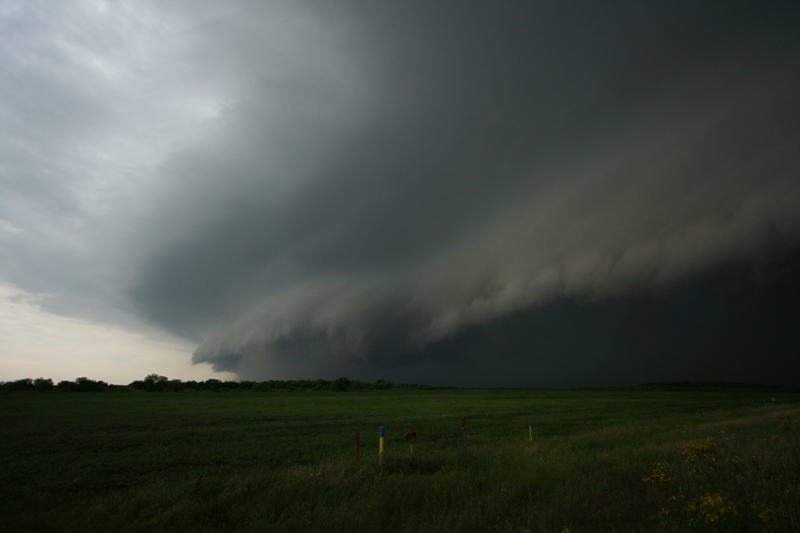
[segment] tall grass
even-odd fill
[[[800,531],[800,405],[798,395],[781,394],[775,403],[758,391],[679,392],[637,391],[394,391],[375,393],[181,393],[177,394],[113,393],[96,396],[14,393],[0,394],[0,447],[3,477],[0,486],[0,529],[11,531],[530,531]],[[387,426],[387,453],[378,464],[378,426]],[[407,429],[418,433],[413,457],[403,438]],[[354,462],[354,431],[361,430],[361,461]],[[468,419],[468,448],[464,451],[460,417]],[[528,434],[528,418],[533,422],[533,443]]]

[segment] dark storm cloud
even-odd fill
[[[457,383],[512,383],[512,377],[552,368],[550,383],[577,383],[563,367],[607,368],[623,361],[614,352],[648,351],[644,338],[615,333],[559,351],[570,324],[599,332],[597,316],[646,317],[646,323],[675,323],[684,308],[664,296],[733,262],[754,269],[794,249],[800,240],[800,40],[797,9],[790,3],[720,5],[712,3],[426,2],[231,2],[151,7],[130,17],[131,38],[115,48],[114,32],[78,31],[67,42],[87,39],[124,57],[122,76],[104,54],[86,56],[48,45],[71,60],[85,59],[106,82],[102,92],[42,70],[48,83],[33,82],[34,67],[17,68],[17,100],[28,86],[43,92],[31,102],[54,101],[43,121],[63,132],[46,138],[64,158],[51,158],[52,172],[36,171],[36,180],[23,179],[34,163],[11,163],[2,183],[20,197],[64,203],[66,217],[82,228],[66,254],[59,245],[61,272],[37,275],[51,237],[17,208],[27,202],[2,202],[0,233],[18,266],[4,268],[9,279],[29,289],[39,280],[66,279],[54,287],[71,287],[73,313],[99,314],[95,306],[73,302],[102,294],[118,308],[198,343],[193,359],[249,377],[357,376]],[[104,156],[127,166],[108,193],[86,199],[87,183],[106,182],[96,146],[117,139]],[[17,128],[36,140],[38,106],[14,100],[16,125],[2,143],[8,148]],[[643,372],[604,375],[625,381],[661,365],[657,357],[636,363]],[[73,153],[87,145],[93,164],[87,180]],[[19,47],[5,54],[20,62]]]
[[[150,256],[135,293],[143,311],[161,324],[202,341],[194,359],[250,375],[284,375],[421,363],[426,357],[467,360],[469,349],[433,349],[445,341],[456,347],[465,332],[565,298],[617,298],[697,276],[725,260],[758,257],[767,245],[785,249],[797,242],[800,156],[797,45],[788,14],[776,6],[729,8],[644,4],[594,6],[571,4],[402,4],[326,8],[302,13],[325,29],[289,38],[273,63],[248,62],[246,97],[229,111],[216,142],[174,157],[163,171],[178,181],[158,206],[161,226],[179,225]],[[223,46],[218,58],[272,54],[259,32],[243,32]],[[222,32],[227,38],[244,23],[234,18]]]

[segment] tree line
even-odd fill
[[[50,378],[28,378],[5,382],[0,381],[0,391],[78,392],[133,391],[158,392],[204,391],[222,392],[235,391],[252,391],[261,392],[284,391],[366,391],[399,389],[434,389],[429,385],[397,384],[381,379],[371,382],[353,380],[343,377],[331,381],[322,379],[310,380],[271,380],[258,382],[254,381],[225,381],[213,378],[202,381],[173,379],[157,374],[151,374],[140,380],[136,380],[127,385],[114,385],[80,376],[75,381],[63,380],[56,383]]]
[[[80,377],[73,381],[64,380],[56,383],[50,378],[40,378],[33,379],[28,378],[5,382],[0,382],[0,391],[19,391],[34,390],[40,392],[49,392],[53,391],[64,392],[100,392],[117,389],[125,389],[125,386],[111,385],[103,381],[97,381],[84,377]]]

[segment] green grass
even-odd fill
[[[708,391],[623,390],[619,391],[472,391],[460,390],[355,392],[229,393],[63,393],[7,392],[0,395],[0,531],[388,531],[783,531],[800,530],[800,393],[745,389]],[[387,447],[382,465],[378,465],[378,427],[387,427]],[[404,438],[408,429],[418,433],[413,459]],[[355,431],[361,430],[361,461],[354,463]],[[468,447],[465,453],[460,423],[462,415],[468,420]],[[534,442],[530,442],[527,419],[533,423]]]

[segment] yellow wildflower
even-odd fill
[[[766,524],[777,521],[776,511],[773,509],[765,507],[757,516]]]

